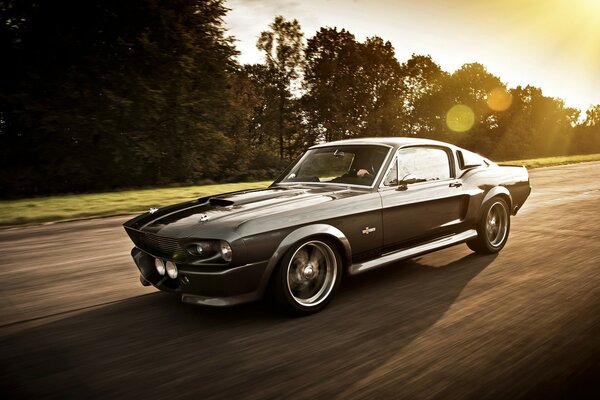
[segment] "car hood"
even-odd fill
[[[335,200],[369,193],[368,191],[337,186],[313,187],[300,186],[286,187],[275,186],[267,188],[222,194],[159,209],[153,213],[146,213],[126,223],[127,227],[168,237],[182,238],[191,236],[209,238],[223,238],[225,234],[240,230],[247,225],[263,225],[265,230],[276,229],[276,225],[283,224],[288,226],[303,222],[310,222],[310,215],[302,210],[328,209]]]

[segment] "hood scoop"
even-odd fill
[[[229,200],[217,198],[210,198],[208,201],[209,204],[213,206],[216,206],[225,207],[234,205],[234,202]]]

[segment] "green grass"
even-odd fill
[[[184,187],[138,190],[93,194],[71,195],[4,201],[0,201],[0,226],[10,226],[37,223],[61,221],[97,217],[132,214],[145,211],[152,207],[157,207],[220,193],[268,186],[270,181],[258,182],[224,184]],[[519,160],[500,162],[500,164],[509,164],[524,165],[528,168],[535,168],[600,160],[600,154],[585,155]]]
[[[4,201],[0,201],[0,226],[6,226],[80,219],[85,218],[131,214],[146,211],[151,207],[157,207],[190,200],[204,196],[233,191],[264,187],[268,186],[272,181],[223,184],[170,188],[137,190],[92,194],[56,196]]]
[[[565,156],[531,159],[497,162],[501,165],[523,165],[530,169],[544,167],[578,163],[585,162],[596,161],[600,161],[600,154],[590,154],[586,155]]]

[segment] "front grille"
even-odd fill
[[[134,230],[128,229],[128,233],[135,245],[139,248],[153,255],[173,260],[180,261],[186,259],[186,253],[177,240],[172,238],[158,235],[151,233],[147,233]]]

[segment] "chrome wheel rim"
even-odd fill
[[[489,209],[486,219],[486,235],[491,246],[496,247],[502,244],[506,236],[508,224],[507,225],[508,217],[506,207],[500,202],[496,202]]]
[[[309,307],[316,306],[324,301],[330,294],[334,286],[337,276],[337,261],[334,253],[330,246],[320,241],[309,241],[298,248],[292,256],[287,268],[287,286],[290,294],[295,301],[301,305]]]

